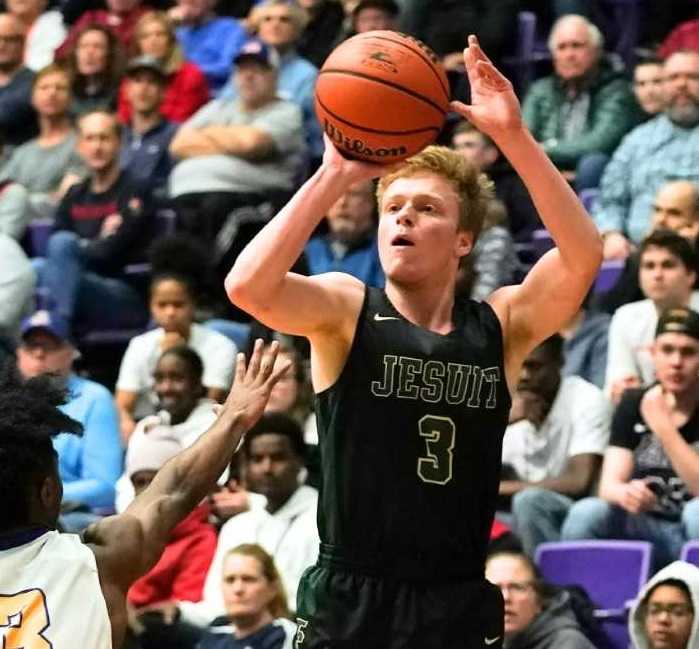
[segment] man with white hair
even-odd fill
[[[654,199],[660,187],[671,180],[699,180],[699,52],[681,51],[670,56],[663,65],[663,91],[665,106],[663,113],[632,130],[615,152],[602,177],[600,199],[592,213],[604,239],[604,255],[606,259],[624,259],[630,254],[634,243],[638,243],[649,230]]]
[[[603,55],[603,38],[598,28],[581,15],[569,14],[558,19],[552,29],[548,44],[553,58],[554,74],[538,81],[530,87],[523,104],[523,116],[533,135],[540,142],[551,159],[570,179],[574,178],[577,190],[597,186],[606,162],[622,138],[638,121],[638,111],[628,82],[620,71],[614,70]]]

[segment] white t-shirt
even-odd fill
[[[95,649],[112,649],[111,625],[104,597],[102,593],[94,553],[75,535],[50,531],[24,544],[0,550],[0,647],[41,647]]]
[[[612,411],[611,404],[598,387],[576,376],[562,378],[560,387],[550,411],[539,429],[527,420],[521,420],[508,426],[503,441],[502,463],[511,465],[523,481],[534,482],[557,477],[563,472],[569,459],[575,455],[586,454],[603,455],[609,441]]]
[[[204,365],[203,384],[206,388],[218,388],[227,390],[231,384],[237,350],[236,346],[229,338],[207,327],[194,323],[191,327],[188,345],[200,355]],[[160,343],[165,331],[161,327],[132,338],[122,359],[117,384],[117,389],[145,394],[151,391],[154,384],[153,373],[161,354]]]

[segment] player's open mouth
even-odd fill
[[[392,240],[391,245],[394,246],[413,246],[414,244],[413,242],[406,238],[401,236],[397,236]]]

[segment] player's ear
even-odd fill
[[[469,254],[473,247],[473,233],[465,230],[461,230],[457,232],[456,251],[458,257],[463,257]]]

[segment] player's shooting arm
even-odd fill
[[[301,255],[311,235],[333,203],[342,196],[352,183],[378,176],[383,171],[368,163],[351,162],[342,158],[326,137],[326,152],[321,166],[284,207],[255,237],[239,255],[225,282],[228,297],[235,304],[268,326],[295,335],[312,336],[321,329],[334,330],[342,323],[348,302],[345,291],[360,286],[358,280],[337,274],[304,277],[288,271]]]

